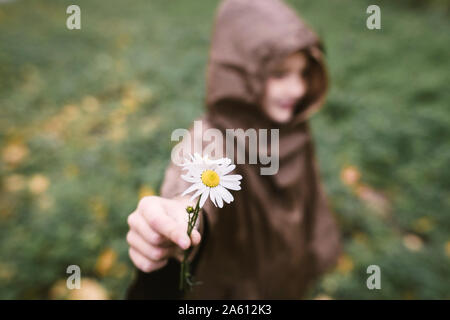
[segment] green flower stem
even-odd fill
[[[182,291],[186,291],[187,289],[191,289],[192,285],[193,285],[190,272],[190,264],[188,260],[189,255],[193,249],[193,246],[190,246],[188,249],[184,250],[184,255],[183,260],[181,265],[179,289]],[[190,237],[193,229],[194,229],[198,217],[199,211],[199,204],[200,198],[199,198],[196,205],[195,209],[192,210],[192,207],[187,207],[186,209],[189,218],[188,221],[187,235]]]

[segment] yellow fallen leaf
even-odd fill
[[[123,99],[122,97],[121,104],[123,105],[124,109],[128,115],[129,114],[132,113],[136,111],[138,106],[138,101],[133,97],[124,97]]]
[[[62,118],[64,122],[70,122],[75,120],[79,117],[80,113],[80,112],[79,108],[76,105],[70,104],[64,106],[61,112],[61,118]]]
[[[350,273],[353,269],[354,268],[354,264],[352,258],[346,254],[342,254],[338,259],[336,270],[342,274],[346,274]]]
[[[450,259],[450,241],[447,241],[445,245],[445,252],[448,258],[449,257]]]
[[[113,141],[116,142],[122,141],[126,136],[127,134],[127,128],[122,125],[114,125],[110,130],[108,134],[108,138]]]
[[[354,234],[353,232],[352,238],[357,242],[361,244],[366,244],[368,240],[368,238],[366,234],[362,232],[355,232]]]
[[[405,247],[411,251],[417,251],[421,250],[423,246],[423,242],[421,238],[416,235],[412,234],[408,234],[403,237],[403,243]]]
[[[108,293],[105,288],[99,284],[96,280],[88,278],[81,278],[81,289],[74,289],[70,290],[68,297],[69,300],[105,300],[109,299]]]
[[[58,300],[67,299],[67,298],[69,294],[69,290],[67,287],[67,283],[65,279],[61,279],[52,285],[52,286],[49,291],[49,298],[53,300]]]
[[[50,183],[49,179],[45,176],[41,174],[36,174],[31,177],[31,178],[28,184],[28,186],[31,192],[32,193],[36,195],[45,192],[48,188],[50,184]]]
[[[10,280],[16,273],[15,268],[14,268],[10,265],[2,263],[0,263],[0,279]]]
[[[44,122],[43,127],[43,131],[50,133],[57,137],[64,131],[66,125],[63,120],[60,116],[60,114],[58,114],[53,116]]]
[[[104,276],[108,274],[115,262],[117,258],[117,255],[115,251],[110,248],[106,248],[100,255],[97,260],[95,268],[97,272],[100,276]]]
[[[433,224],[430,218],[428,217],[421,217],[413,222],[413,226],[414,230],[420,233],[426,233],[432,230],[433,226]]]
[[[340,178],[343,183],[348,186],[353,186],[357,184],[361,176],[361,175],[358,169],[354,166],[347,166],[341,170]]]
[[[12,166],[16,166],[20,164],[26,158],[29,153],[29,151],[26,145],[22,142],[17,141],[19,142],[13,142],[6,145],[2,151],[2,158],[4,162]]]
[[[107,209],[105,204],[103,200],[100,196],[93,196],[89,201],[89,207],[97,221],[101,222],[104,221],[107,216]]]
[[[314,299],[315,300],[333,300],[333,298],[325,294],[321,294],[317,295]]]
[[[112,126],[116,126],[124,124],[127,118],[127,114],[124,108],[118,108],[116,109],[110,113],[109,118],[111,125]]]
[[[416,295],[415,294],[412,290],[408,290],[403,293],[403,299],[406,300],[414,300],[416,299]]]

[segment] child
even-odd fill
[[[233,193],[234,201],[218,209],[208,200],[199,218],[198,230],[194,230],[190,240],[186,233],[186,205],[196,203],[180,195],[189,185],[180,178],[181,168],[173,163],[168,167],[161,189],[161,197],[144,198],[129,218],[130,231],[127,237],[130,247],[130,257],[140,271],[126,296],[131,299],[172,298],[201,299],[301,299],[316,278],[334,265],[340,251],[339,233],[321,186],[308,119],[323,103],[327,87],[327,75],[322,56],[322,45],[315,33],[281,0],[223,0],[216,17],[207,72],[206,113],[202,118],[203,129],[218,128],[223,132],[227,129],[279,129],[279,171],[274,175],[260,175],[260,165],[238,164],[233,173],[243,175],[241,190]],[[190,257],[195,280],[203,282],[184,295],[178,291],[178,273],[182,250],[192,245],[196,246]]]

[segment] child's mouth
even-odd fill
[[[280,108],[286,110],[292,110],[294,108],[295,102],[296,101],[283,101],[279,103]]]

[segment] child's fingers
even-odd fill
[[[188,195],[187,197],[184,197],[172,199],[162,199],[161,205],[166,208],[166,213],[175,220],[184,225],[185,230],[187,231],[188,222],[189,218],[188,214],[186,212],[186,208],[188,205],[195,206],[195,203],[190,200]],[[191,236],[192,245],[197,245],[200,243],[201,237],[200,233],[198,231],[198,226],[200,222],[201,216],[202,215],[198,215],[196,222],[195,227],[192,231]]]
[[[172,243],[170,240],[155,231],[151,228],[150,227],[145,219],[142,215],[138,215],[136,219],[136,225],[135,229],[149,244],[160,247],[169,247]]]
[[[178,245],[183,249],[186,249],[190,246],[191,242],[190,238],[187,235],[186,230],[186,226],[176,221],[161,211],[159,214],[150,214],[145,217],[150,226],[153,230],[169,239]]]
[[[165,208],[162,204],[162,200],[160,197],[144,197],[140,202],[138,206],[139,211],[144,217],[147,222],[152,229],[180,246],[181,248],[186,249],[190,246],[190,239],[186,233],[186,227],[167,215]]]
[[[135,231],[147,242],[152,245],[157,246],[164,247],[168,247],[171,243],[169,240],[158,233],[152,230],[145,219],[141,214],[134,213],[129,217],[128,222],[130,226],[130,229]]]
[[[194,245],[194,246],[199,244],[201,240],[201,236],[199,232],[195,228],[193,231],[192,229],[191,237],[192,241],[192,245]]]
[[[168,248],[159,247],[157,246],[153,246],[148,243],[138,234],[132,230],[127,233],[127,240],[129,244],[133,249],[137,251],[146,258],[156,262],[156,261],[160,261],[168,256],[169,252]]]
[[[174,256],[177,250],[182,250],[178,246],[172,243],[167,247],[161,247],[153,246],[144,241],[136,232],[130,231],[127,235],[127,240],[130,245],[130,247],[146,259],[152,262],[159,262],[167,259]]]
[[[129,252],[130,257],[134,264],[137,268],[144,272],[150,272],[152,271],[160,268],[167,264],[168,260],[164,260],[156,262],[150,260],[146,258],[140,253],[134,249],[130,247]]]
[[[142,227],[138,218],[132,219],[130,225],[134,223],[139,232],[150,244],[163,246],[162,245],[165,239],[174,243],[184,250],[188,248],[191,244],[196,245],[200,242],[201,237],[195,227],[191,234],[191,239],[187,234],[187,221],[181,217],[187,218],[185,208],[181,209],[180,200],[177,201],[164,199],[159,197],[145,197],[140,202],[138,206],[138,212],[144,219],[147,223],[149,228]],[[154,232],[148,232],[150,228]]]

